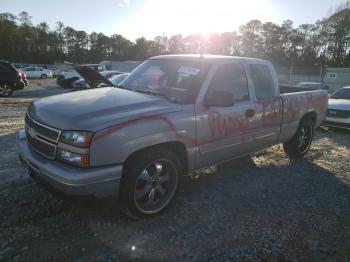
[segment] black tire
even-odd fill
[[[178,188],[179,178],[182,171],[181,163],[178,158],[173,152],[163,149],[154,149],[144,151],[128,160],[125,166],[121,185],[120,200],[121,208],[124,213],[133,219],[144,218],[148,218],[159,214],[169,206],[173,199]]]
[[[0,97],[10,97],[13,93],[14,89],[12,84],[6,82],[2,82],[1,84],[0,82]]]
[[[292,139],[284,143],[283,144],[284,151],[292,158],[296,158],[301,157],[307,153],[311,145],[314,133],[314,123],[310,118],[306,117],[306,118],[302,119],[295,134]]]
[[[46,79],[47,77],[47,75],[46,74],[42,74],[41,77],[41,79]]]

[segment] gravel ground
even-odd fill
[[[180,190],[171,207],[160,216],[153,219],[134,221],[127,218],[112,204],[95,204],[73,205],[66,201],[62,201],[36,185],[25,173],[18,160],[15,142],[16,133],[23,125],[23,117],[30,98],[63,92],[53,85],[38,87],[33,86],[16,93],[16,98],[0,100],[0,261],[155,261],[161,260],[178,261],[350,261],[350,132],[335,130],[319,129],[316,133],[315,141],[309,153],[305,158],[295,161],[290,161],[283,152],[280,145],[261,151],[250,157],[220,165],[182,178]]]

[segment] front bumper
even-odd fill
[[[350,118],[338,118],[326,117],[325,121],[321,124],[324,126],[340,128],[350,129]]]
[[[93,196],[98,198],[102,198],[112,196],[117,196],[119,192],[119,188],[122,174],[122,165],[117,165],[105,167],[93,167],[84,169],[72,167],[54,160],[46,159],[30,149],[28,145],[26,136],[24,130],[18,132],[18,148],[19,158],[26,167],[33,178],[38,182],[47,186],[47,188],[52,189],[57,192],[72,196]]]

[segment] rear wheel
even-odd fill
[[[294,158],[303,156],[307,153],[311,145],[314,133],[314,123],[310,118],[306,118],[301,121],[301,122],[296,132],[296,133],[291,140],[284,143],[283,144],[284,151],[291,157],[295,157]]]
[[[3,97],[8,97],[12,95],[13,93],[13,88],[11,84],[7,83],[0,83],[0,96]]]
[[[46,74],[42,74],[41,77],[41,79],[46,79],[47,77],[47,75]]]
[[[181,171],[181,164],[176,155],[170,151],[161,149],[157,150],[145,151],[132,159],[126,163],[125,170],[123,177],[123,182],[121,188],[121,201],[122,209],[128,216],[133,218],[150,217],[158,214],[168,207],[174,197],[178,187],[178,182]]]

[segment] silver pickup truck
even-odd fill
[[[20,131],[18,137],[19,156],[33,178],[55,191],[71,195],[91,195],[101,198],[109,196],[116,196],[123,210],[132,217],[148,217],[159,213],[169,205],[178,188],[179,176],[217,163],[248,155],[255,151],[281,142],[285,151],[290,157],[301,157],[307,152],[311,144],[315,128],[324,120],[328,101],[327,91],[296,91],[280,90],[274,68],[270,62],[258,59],[220,56],[178,55],[152,57],[135,69],[118,87],[108,87],[58,95],[34,101],[29,107],[25,119],[25,129]]]

